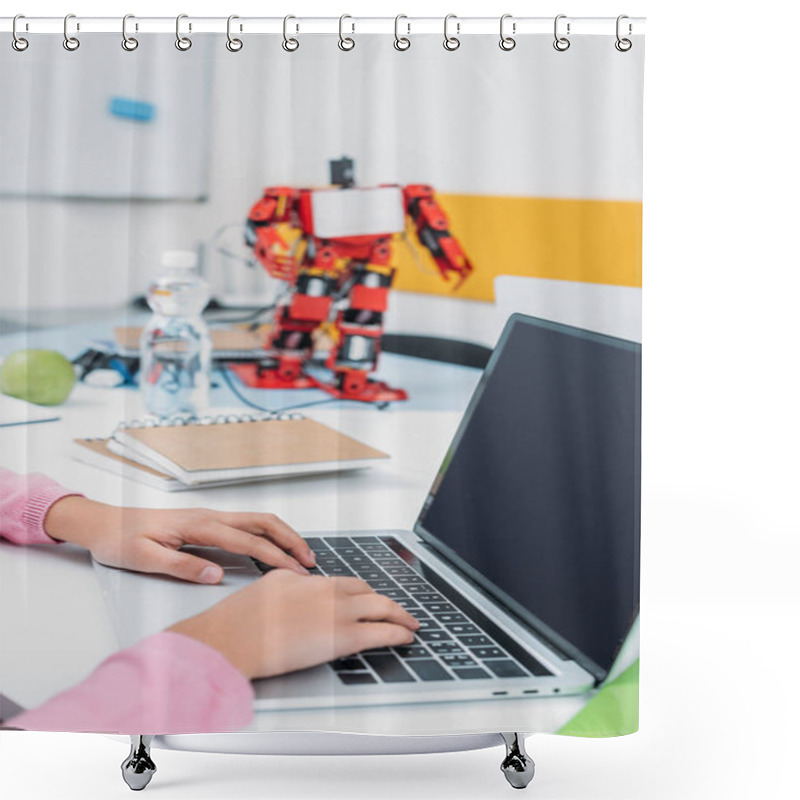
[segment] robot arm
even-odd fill
[[[278,223],[292,221],[297,195],[296,191],[288,187],[272,187],[266,189],[261,199],[255,203],[250,212],[245,226],[245,242],[252,248],[257,259],[271,276],[284,280],[293,280],[297,272],[297,264],[289,254],[289,245],[274,226]]]
[[[432,187],[425,185],[409,185],[403,191],[407,212],[414,223],[419,241],[430,251],[443,278],[449,280],[450,274],[455,273],[459,278],[453,289],[458,288],[474,269],[457,240],[448,231],[448,220],[443,210],[434,197]]]

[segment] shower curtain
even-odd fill
[[[304,34],[302,22],[287,17],[280,33],[253,33],[229,19],[227,34],[192,31],[179,18],[177,34],[136,32],[130,19],[124,33],[29,34],[22,28],[0,48],[0,310],[3,580],[1,713],[8,728],[153,734],[308,730],[413,735],[515,730],[604,737],[638,729],[639,511],[643,38],[612,20],[599,32],[520,33],[509,18],[500,34],[466,34],[452,18],[441,33],[416,33],[397,19],[394,35],[359,33],[346,18],[325,33]],[[187,421],[147,417],[139,349],[154,293],[173,251],[187,252],[211,299],[203,315],[213,345],[209,405]],[[143,430],[156,451],[177,431],[218,435],[197,457],[214,478],[196,484],[130,446]],[[264,429],[312,422],[307,438],[261,439]],[[308,459],[332,435],[325,470],[296,470]],[[225,470],[246,463],[249,480],[226,480]],[[349,446],[370,451],[347,464]],[[269,476],[258,469],[277,452]],[[243,424],[253,435],[233,438]]]

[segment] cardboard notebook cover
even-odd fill
[[[77,438],[72,440],[74,445],[73,455],[77,460],[118,474],[167,491],[174,491],[189,488],[172,476],[162,471],[116,454],[108,446],[109,440],[100,438]]]
[[[192,484],[210,481],[244,479],[366,467],[377,459],[389,458],[387,454],[366,445],[323,424],[308,418],[293,419],[274,419],[206,424],[122,428],[116,431],[109,445],[115,453],[137,460],[143,456],[149,466],[156,465],[186,483]]]
[[[226,329],[212,328],[210,332],[213,351],[236,351],[249,352],[255,350],[263,350],[264,344],[264,337],[263,332],[249,330],[242,328],[230,328]],[[126,351],[138,351],[140,345],[141,327],[122,327],[114,327],[114,335],[117,346]]]
[[[199,488],[199,485],[191,485],[183,483],[175,477],[161,470],[119,455],[109,448],[110,440],[99,438],[75,438],[72,455],[77,460],[114,473],[122,477],[165,491],[172,492],[185,491]],[[245,481],[234,479],[233,480],[207,481],[202,484],[203,487],[224,486]]]

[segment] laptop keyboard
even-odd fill
[[[448,597],[440,591],[420,572],[413,568],[391,547],[392,543],[404,550],[393,537],[354,536],[350,537],[305,538],[317,557],[317,566],[311,573],[328,576],[354,576],[362,579],[378,592],[391,598],[408,610],[421,623],[411,645],[369,650],[329,663],[340,681],[347,685],[473,680],[524,677],[552,674],[526,653],[525,666],[516,658],[469,613],[466,602],[450,592]],[[268,567],[254,559],[262,571],[268,571]]]

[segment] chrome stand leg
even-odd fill
[[[156,766],[150,757],[150,745],[153,735],[131,735],[131,751],[121,766],[123,779],[132,790],[139,791],[147,786],[156,770]]]
[[[525,750],[524,736],[519,733],[501,733],[506,745],[506,756],[501,765],[501,770],[512,787],[518,789],[524,789],[534,777],[535,767],[533,760],[528,755]]]

